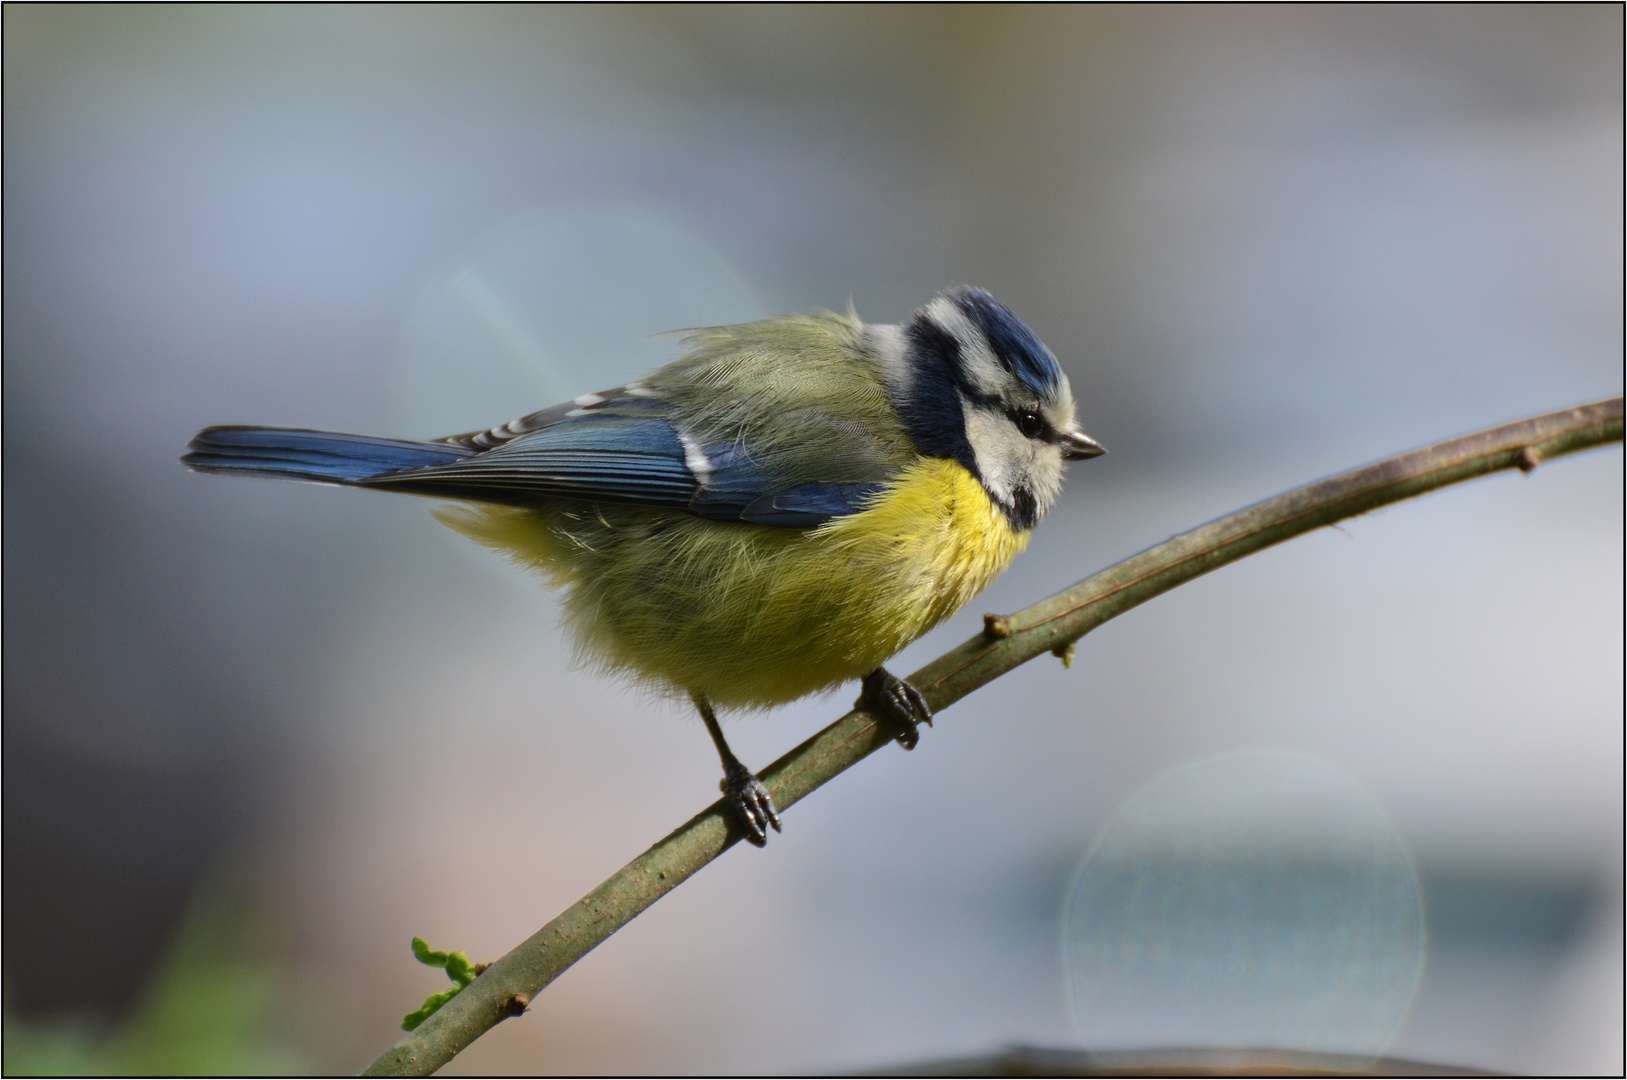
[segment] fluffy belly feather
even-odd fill
[[[475,506],[437,512],[444,523],[543,575],[551,585],[564,589],[565,620],[585,661],[669,692],[701,692],[721,707],[767,707],[827,689],[871,671],[980,592],[1027,543],[1028,534],[1015,532],[975,479],[958,462],[925,458],[866,510],[808,531],[708,521],[685,513],[620,505],[559,502],[533,508]]]

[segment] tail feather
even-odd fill
[[[307,430],[244,426],[220,426],[203,429],[191,442],[181,461],[194,470],[264,475],[340,484],[358,483],[385,473],[447,463],[474,455],[475,451],[458,445],[419,442]]]

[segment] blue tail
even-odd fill
[[[474,450],[454,444],[418,442],[306,430],[243,426],[206,427],[193,439],[181,461],[195,470],[263,475],[341,484],[354,484],[382,474],[452,462],[475,454]]]

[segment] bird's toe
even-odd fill
[[[766,845],[769,827],[776,832],[781,832],[781,824],[771,795],[755,775],[742,766],[729,770],[720,785],[745,828],[746,838],[755,845],[761,847]]]
[[[894,738],[906,750],[912,749],[919,743],[919,723],[932,724],[932,711],[921,692],[908,681],[897,678],[883,668],[879,668],[863,678],[861,694],[856,705],[892,722],[898,731]]]

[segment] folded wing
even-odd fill
[[[817,444],[793,455],[690,431],[668,403],[646,391],[619,388],[527,416],[498,428],[424,443],[290,429],[221,426],[200,432],[183,461],[195,469],[270,475],[457,499],[521,505],[557,498],[635,504],[683,510],[712,520],[745,522],[784,528],[810,528],[863,509],[887,481],[885,463],[855,469],[849,456],[821,454]],[[822,460],[841,459],[840,467],[821,467]],[[802,430],[818,433],[818,425],[803,420]]]

